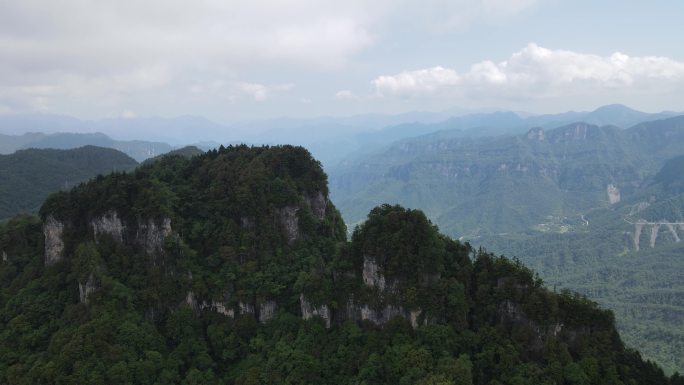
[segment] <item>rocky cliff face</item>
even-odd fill
[[[136,229],[135,238],[136,244],[143,246],[147,253],[151,255],[159,253],[162,251],[163,242],[166,237],[171,236],[173,232],[170,218],[163,218],[159,223],[151,218],[146,220],[139,220]]]
[[[64,223],[55,219],[53,216],[50,215],[45,218],[44,225],[45,249],[45,265],[51,265],[63,259],[64,242],[63,237]]]
[[[614,184],[609,184],[606,189],[606,191],[610,205],[611,204],[619,203],[621,200],[621,196],[620,191],[617,186],[613,185]]]
[[[142,246],[149,255],[161,254],[164,239],[172,234],[171,221],[168,217],[157,221],[152,219],[144,220],[139,220],[135,226],[127,226],[116,211],[109,211],[104,214],[89,221],[88,225],[92,232],[92,239],[97,243],[105,236],[110,236],[116,243]],[[62,260],[65,246],[63,238],[63,234],[66,227],[65,223],[56,219],[53,215],[47,215],[44,220],[45,254],[45,266],[50,265]]]
[[[532,331],[527,345],[531,351],[541,351],[544,347],[544,343],[549,336],[557,337],[564,329],[564,323],[555,323],[544,328],[528,318],[528,317],[519,305],[507,299],[498,306],[498,315],[501,322],[510,326],[522,326]]]
[[[315,317],[319,317],[324,320],[326,327],[329,328],[331,327],[331,314],[330,310],[328,306],[324,304],[319,306],[315,306],[311,303],[305,298],[304,294],[300,294],[300,308],[302,319],[307,320],[311,319]]]
[[[95,241],[104,234],[111,236],[114,240],[120,243],[123,243],[123,237],[125,230],[124,226],[116,211],[110,211],[99,217],[91,220],[90,225],[93,231],[93,236]]]
[[[328,200],[321,191],[318,191],[311,196],[307,198],[307,202],[313,213],[315,218],[322,221],[325,217],[328,204]]]
[[[297,240],[300,239],[301,235],[297,214],[300,208],[295,206],[287,206],[277,210],[276,213],[277,220],[283,229],[285,233],[288,244],[291,244]]]
[[[79,298],[81,303],[88,303],[89,297],[91,294],[95,292],[97,288],[96,283],[96,279],[94,273],[90,273],[87,280],[83,283],[79,282],[78,284],[79,288]]]

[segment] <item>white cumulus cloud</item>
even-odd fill
[[[460,73],[455,69],[445,68],[440,66],[380,76],[372,81],[376,93],[381,96],[402,96],[406,97],[444,95],[461,96],[504,97],[548,97],[610,91],[614,90],[640,92],[658,91],[684,85],[684,63],[665,57],[648,56],[642,57],[633,57],[617,52],[609,56],[602,56],[563,50],[551,50],[530,42],[524,49],[514,53],[506,60],[497,63],[489,60],[473,64],[468,70]]]
[[[355,95],[349,90],[341,90],[335,93],[335,98],[341,100],[345,100],[354,99],[355,97]]]
[[[281,92],[291,89],[294,86],[290,84],[285,84],[269,86],[261,84],[255,83],[241,83],[237,85],[241,92],[249,96],[255,100],[259,102],[264,101],[268,99],[275,94]]]

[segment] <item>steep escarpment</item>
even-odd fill
[[[145,383],[307,384],[312,383],[422,383],[492,384],[497,383],[680,384],[678,377],[667,379],[656,365],[643,361],[637,352],[625,349],[616,333],[612,314],[570,292],[551,293],[533,273],[518,262],[497,257],[441,235],[422,212],[386,205],[374,208],[348,241],[340,215],[328,198],[326,175],[306,150],[289,146],[253,148],[237,145],[190,158],[169,156],[130,173],[115,173],[52,196],[41,208],[41,218],[20,216],[0,227],[0,383],[120,384]]]

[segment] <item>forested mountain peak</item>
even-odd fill
[[[22,215],[0,227],[0,283],[0,382],[80,384],[170,383],[303,384],[307,383],[610,384],[681,384],[680,377],[666,378],[661,370],[621,344],[611,313],[575,294],[549,292],[535,274],[518,262],[498,257],[441,235],[422,212],[389,205],[374,208],[349,242],[339,214],[328,198],[327,179],[318,162],[303,148],[230,146],[192,157],[168,156],[129,173],[114,173],[51,196],[41,208],[41,219]]]

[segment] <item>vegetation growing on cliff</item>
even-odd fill
[[[20,216],[0,226],[0,382],[11,384],[171,384],[313,384],[683,384],[681,376],[667,378],[655,364],[642,360],[638,353],[625,348],[615,330],[613,314],[574,293],[548,291],[534,273],[519,262],[492,255],[441,235],[422,212],[387,205],[374,208],[349,242],[338,212],[327,199],[326,177],[317,162],[301,147],[224,147],[190,159],[172,155],[131,173],[112,174],[51,197],[40,210],[43,218],[50,216],[64,225],[62,260],[47,267],[44,262],[42,224],[38,217]],[[303,321],[304,300],[322,316]],[[165,222],[171,226],[156,250],[146,247],[156,241]],[[368,315],[391,310],[398,315],[388,320]]]

